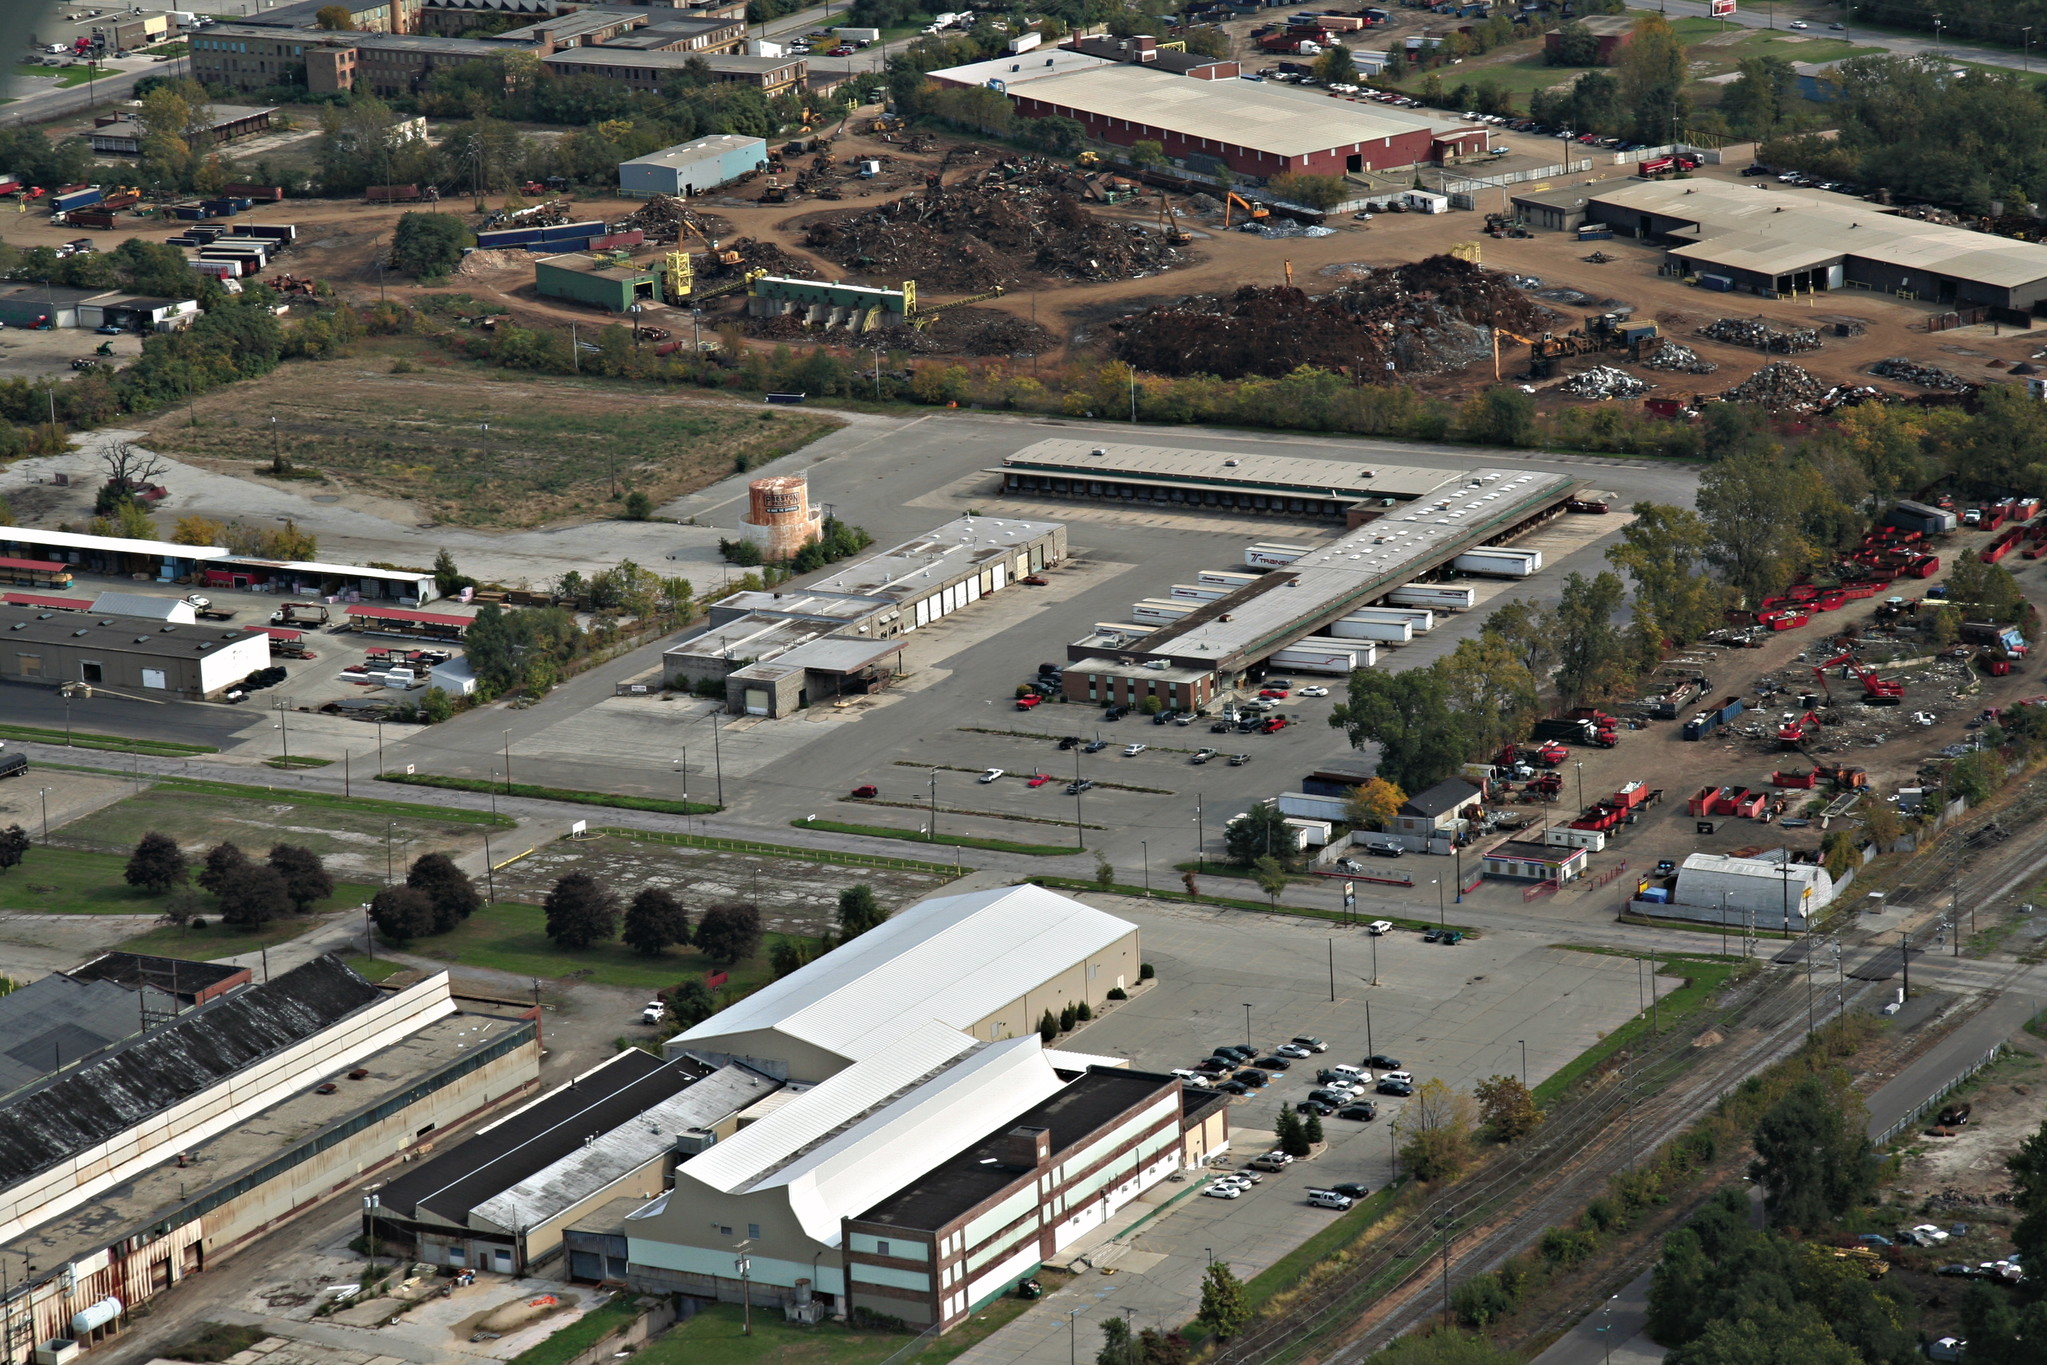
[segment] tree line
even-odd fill
[[[334,893],[335,883],[319,855],[304,847],[279,842],[259,863],[232,840],[216,844],[195,861],[170,834],[149,830],[140,839],[124,864],[123,879],[130,886],[165,899],[162,922],[178,927],[205,928],[204,912],[211,907],[226,926],[241,930],[254,930],[276,919],[303,915]]]

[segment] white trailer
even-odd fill
[[[1379,622],[1406,622],[1410,624],[1415,634],[1423,634],[1432,629],[1434,624],[1434,614],[1431,610],[1420,608],[1386,607],[1369,607],[1357,609],[1349,615],[1351,619]]]
[[[1413,636],[1412,623],[1405,621],[1374,621],[1351,617],[1338,620],[1325,628],[1329,636],[1345,640],[1367,640],[1404,644],[1411,643]]]
[[[1387,601],[1397,606],[1422,607],[1446,611],[1467,610],[1474,606],[1476,590],[1472,588],[1437,585],[1411,584],[1388,593]]]
[[[1173,584],[1170,593],[1171,599],[1178,601],[1201,602],[1214,601],[1228,595],[1233,589],[1197,584]]]
[[[1480,550],[1457,555],[1451,566],[1459,572],[1472,575],[1516,578],[1531,577],[1541,569],[1541,558],[1539,552],[1502,552],[1491,550]]]
[[[1140,624],[1155,625],[1172,625],[1197,609],[1193,604],[1146,600],[1133,604],[1130,613],[1131,620]]]
[[[1239,588],[1258,581],[1260,575],[1231,571],[1202,570],[1196,575],[1196,580],[1200,585],[1221,587],[1229,589]]]
[[[1332,821],[1347,821],[1347,797],[1330,796],[1297,792],[1286,792],[1278,795],[1274,803],[1283,816],[1294,819]]]
[[[1267,569],[1286,567],[1311,552],[1313,547],[1278,543],[1265,543],[1251,546],[1244,553],[1244,561],[1248,567]]]
[[[1037,32],[1028,32],[1010,40],[1006,46],[1006,52],[1010,55],[1017,55],[1038,48],[1043,40],[1043,35]]]
[[[1370,667],[1376,662],[1376,646],[1370,641],[1337,639],[1326,637],[1307,637],[1272,654],[1267,661],[1273,670],[1341,676],[1362,667]]]

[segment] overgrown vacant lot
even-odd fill
[[[279,450],[308,481],[305,488],[407,499],[445,524],[508,529],[616,513],[626,491],[643,490],[658,504],[733,473],[736,459],[755,466],[799,448],[838,425],[819,413],[737,406],[625,389],[599,380],[518,376],[463,362],[421,356],[416,371],[392,374],[388,358],[287,364],[270,375],[198,400],[195,412],[170,412],[152,424],[147,444],[177,458],[228,473],[262,473]]]

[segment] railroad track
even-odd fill
[[[1553,1109],[1537,1134],[1471,1180],[1447,1187],[1392,1234],[1294,1303],[1285,1315],[1259,1323],[1219,1352],[1219,1365],[1277,1365],[1306,1360],[1348,1365],[1433,1316],[1441,1308],[1443,1287],[1497,1266],[1532,1242],[1542,1228],[1566,1220],[1603,1189],[1609,1176],[1691,1124],[1700,1112],[1745,1078],[1795,1048],[1803,1033],[1805,1008],[1792,973],[1765,973],[1733,990],[1713,1017],[1693,1022],[1634,1057],[1608,1080]],[[1704,1051],[1693,1043],[1710,1029],[1722,1040]]]

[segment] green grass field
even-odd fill
[[[21,865],[0,876],[0,909],[27,913],[155,915],[161,911],[161,899],[129,886],[122,880],[126,856],[37,843]],[[316,914],[361,903],[375,893],[374,887],[358,883],[337,882],[335,895],[315,908]]]
[[[495,970],[544,979],[577,978],[603,984],[660,989],[720,968],[692,948],[672,948],[657,957],[642,956],[616,940],[579,950],[561,948],[545,936],[545,915],[539,906],[499,901],[486,906],[449,934],[417,940],[403,946],[403,952],[453,965]],[[765,935],[760,956],[727,968],[734,997],[757,988],[771,978],[765,953],[782,935]]]
[[[53,744],[68,744],[74,748],[107,751],[132,752],[156,756],[181,757],[218,753],[216,747],[167,741],[143,740],[97,734],[75,729],[67,733],[64,729],[6,724],[0,726],[0,739],[31,741]]]
[[[513,1358],[509,1365],[563,1365],[634,1321],[644,1313],[633,1296],[625,1295],[617,1297],[584,1315],[558,1332]]]
[[[118,946],[124,951],[206,961],[236,956],[283,943],[297,936],[309,927],[308,921],[300,919],[277,920],[254,931],[234,930],[209,917],[206,929],[180,929],[161,925],[124,941]]]
[[[832,1320],[813,1326],[795,1325],[757,1309],[752,1315],[752,1336],[742,1335],[742,1311],[739,1306],[719,1303],[654,1339],[630,1357],[640,1365],[878,1365],[912,1344],[909,1334],[852,1328]],[[957,1358],[1029,1308],[1031,1303],[1006,1295],[988,1304],[966,1321],[905,1358],[921,1365],[934,1365]],[[1040,1271],[1038,1276],[1049,1294],[1070,1278],[1057,1272]],[[514,1360],[513,1365],[550,1365],[555,1357],[539,1358],[530,1351]]]
[[[1744,968],[1742,962],[1658,955],[1657,974],[1689,977],[1687,984],[1661,998],[1655,1014],[1632,1019],[1616,1028],[1532,1089],[1538,1103],[1545,1107],[1555,1104],[1578,1081],[1610,1057],[1652,1034],[1652,1025],[1660,1034],[1682,1025],[1685,1019],[1708,1004],[1715,993]]]
[[[82,65],[74,67],[53,67],[24,62],[15,65],[13,69],[15,75],[52,80],[60,88],[68,88],[85,83],[92,77],[91,69]]]
[[[334,875],[382,884],[387,870],[400,877],[411,860],[430,851],[458,853],[482,848],[478,816],[486,826],[492,818],[488,812],[449,810],[397,802],[358,801],[325,795],[167,781],[94,812],[51,832],[57,846],[125,857],[145,833],[155,830],[173,837],[194,857],[218,842],[233,841],[257,857],[279,842],[303,845],[322,857]]]
[[[828,820],[800,819],[791,821],[792,826],[805,829],[818,829],[878,838],[908,841],[921,844],[933,852],[951,848],[964,847],[1047,857],[1065,856],[1080,851],[1071,845],[1032,844],[989,838],[950,835],[942,829],[936,842],[914,829],[851,823]]]

